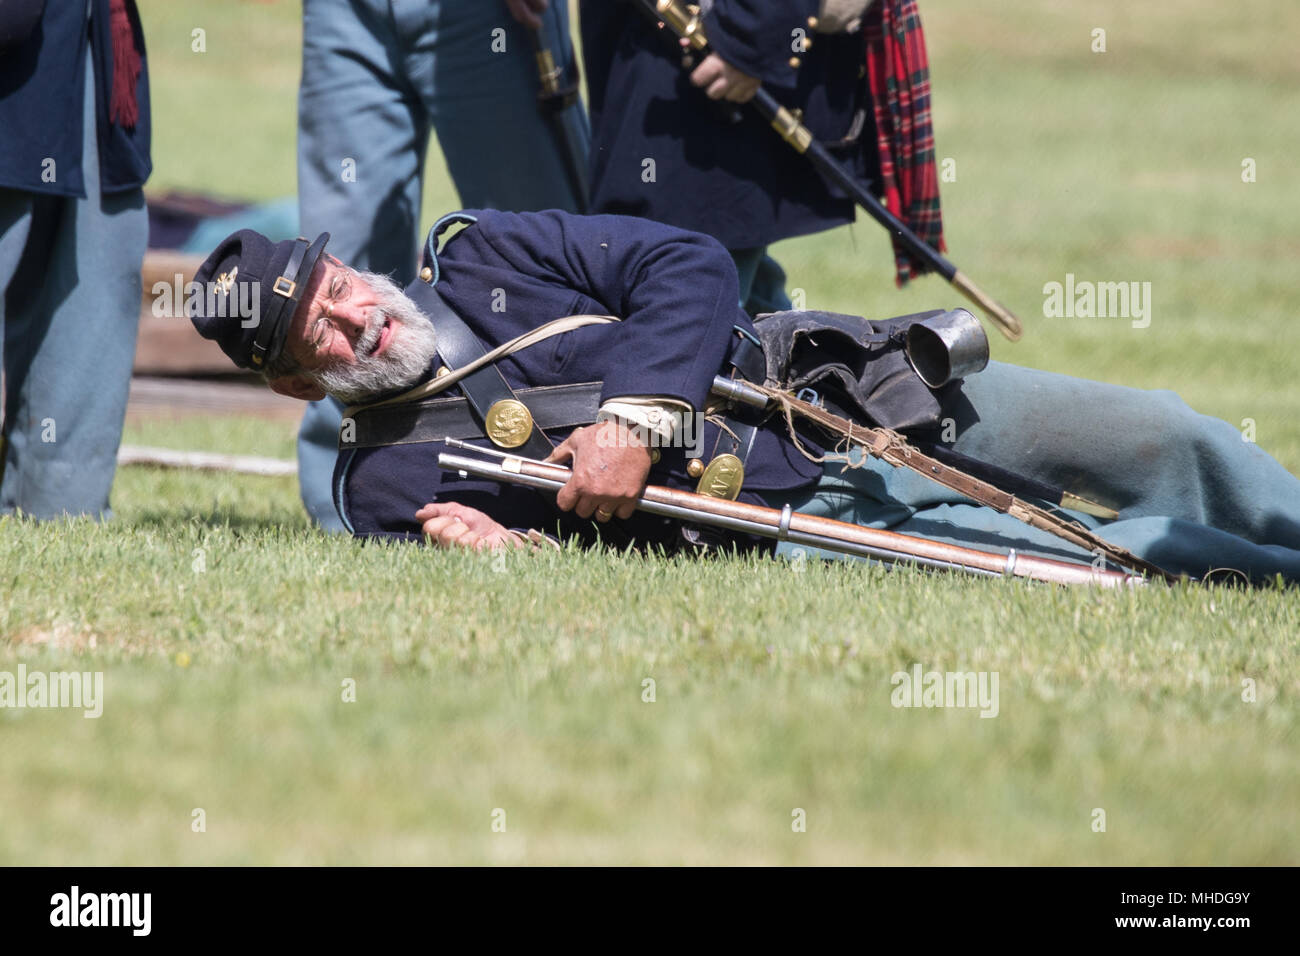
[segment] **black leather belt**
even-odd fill
[[[482,420],[465,397],[446,397],[359,410],[353,417],[352,441],[340,442],[340,448],[359,448],[441,441],[448,437],[460,440],[472,440],[486,437]],[[514,397],[527,405],[533,417],[534,431],[549,429],[569,430],[596,422],[603,383],[595,382],[522,389],[514,393]],[[519,454],[533,457],[521,449]]]

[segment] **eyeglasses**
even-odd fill
[[[319,352],[328,342],[331,331],[337,329],[331,312],[334,306],[347,300],[351,292],[350,270],[340,268],[331,281],[327,294],[327,300],[323,314],[312,325],[308,346],[313,355]]]

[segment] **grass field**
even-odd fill
[[[73,710],[0,710],[0,863],[611,863],[1294,864],[1300,861],[1300,767],[1296,759],[1300,591],[1179,588],[1112,594],[844,567],[729,558],[705,563],[602,553],[491,557],[352,543],[310,531],[290,479],[204,476],[131,467],[117,476],[112,524],[0,522],[0,670],[103,670],[104,716],[89,721]],[[939,157],[955,159],[956,181],[942,184],[951,258],[1020,313],[1028,330],[1021,344],[994,343],[995,358],[1127,384],[1178,389],[1196,408],[1242,426],[1293,471],[1300,470],[1300,398],[1293,318],[1299,305],[1300,193],[1295,184],[1297,62],[1287,40],[1300,29],[1300,8],[1284,0],[1176,5],[1007,1],[993,7],[929,0],[922,6],[932,62]],[[143,0],[155,98],[155,188],[186,187],[265,199],[292,193],[298,4]],[[782,244],[775,251],[810,306],[881,316],[958,302],[937,279],[894,290],[882,232],[869,223]],[[293,428],[277,421],[234,418],[136,421],[130,442],[292,457]],[[891,707],[891,675],[919,663],[927,670],[998,671],[1000,713]],[[1152,320],[1044,318],[1043,286],[1070,273],[1080,280],[1151,282]],[[435,154],[425,218],[457,203]],[[192,28],[207,28],[207,53],[190,52]],[[241,104],[224,130],[211,135],[226,103]],[[1106,29],[1106,53],[1091,52],[1095,27]],[[1242,182],[1244,159],[1255,160],[1256,182]]]

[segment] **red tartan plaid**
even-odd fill
[[[866,66],[873,103],[885,206],[933,248],[945,252],[931,112],[931,97],[927,55],[916,0],[879,0],[869,8],[863,26],[866,44]],[[931,270],[894,242],[898,286]]]
[[[110,26],[112,47],[113,73],[110,98],[110,119],[114,123],[127,128],[133,128],[138,120],[139,108],[136,96],[136,85],[142,66],[141,52],[136,48],[132,25],[125,0],[110,0]]]

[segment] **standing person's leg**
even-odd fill
[[[767,252],[767,246],[754,248],[729,250],[737,269],[740,291],[740,306],[751,316],[793,309],[793,305],[785,289],[786,275],[783,269]]]
[[[8,289],[4,321],[6,385],[6,465],[0,489],[0,512],[17,508],[40,519],[72,514],[107,516],[130,383],[141,302],[141,266],[147,242],[148,223],[141,189],[101,197],[100,190],[93,69],[87,67],[83,120],[83,170],[87,199],[35,199],[36,213],[23,255]]]
[[[752,315],[790,310],[794,307],[786,289],[787,276],[783,268],[767,251],[765,246],[754,273],[754,279],[744,308]]]
[[[1146,391],[992,362],[986,371],[971,377],[963,387],[964,398],[947,405],[958,432],[954,448],[973,457],[995,461],[1120,509],[1122,519],[1168,516],[1207,525],[1259,543],[1300,547],[1300,481],[1257,445],[1243,440],[1242,433],[1222,420],[1197,413],[1171,390]]]
[[[413,278],[417,260],[421,178],[430,128],[422,106],[401,73],[399,46],[387,0],[305,0],[303,66],[299,102],[298,176],[301,231],[310,238],[326,230],[332,234],[327,252],[355,267],[388,274],[403,286]],[[334,398],[309,404],[300,429],[298,444],[300,493],[312,519],[327,530],[344,531],[333,504],[331,486],[342,407]]]
[[[556,208],[574,211],[577,206],[557,140],[538,104],[539,81],[529,31],[511,18],[503,0],[445,0],[427,9],[407,8],[409,34],[419,37],[406,52],[407,73],[424,99],[463,206],[517,211]],[[567,4],[562,0],[551,0],[546,29],[557,59],[572,64],[573,50],[569,35]]]
[[[35,197],[29,193],[8,189],[0,189],[0,358],[3,362],[0,378],[4,383],[5,393],[0,396],[0,481],[2,483],[6,465],[6,437],[13,404],[8,393],[20,369],[10,366],[12,351],[4,348],[7,335],[6,314],[10,287],[14,288],[16,297],[23,284],[15,282],[23,254],[29,240],[34,216]],[[7,510],[0,502],[0,512]]]

